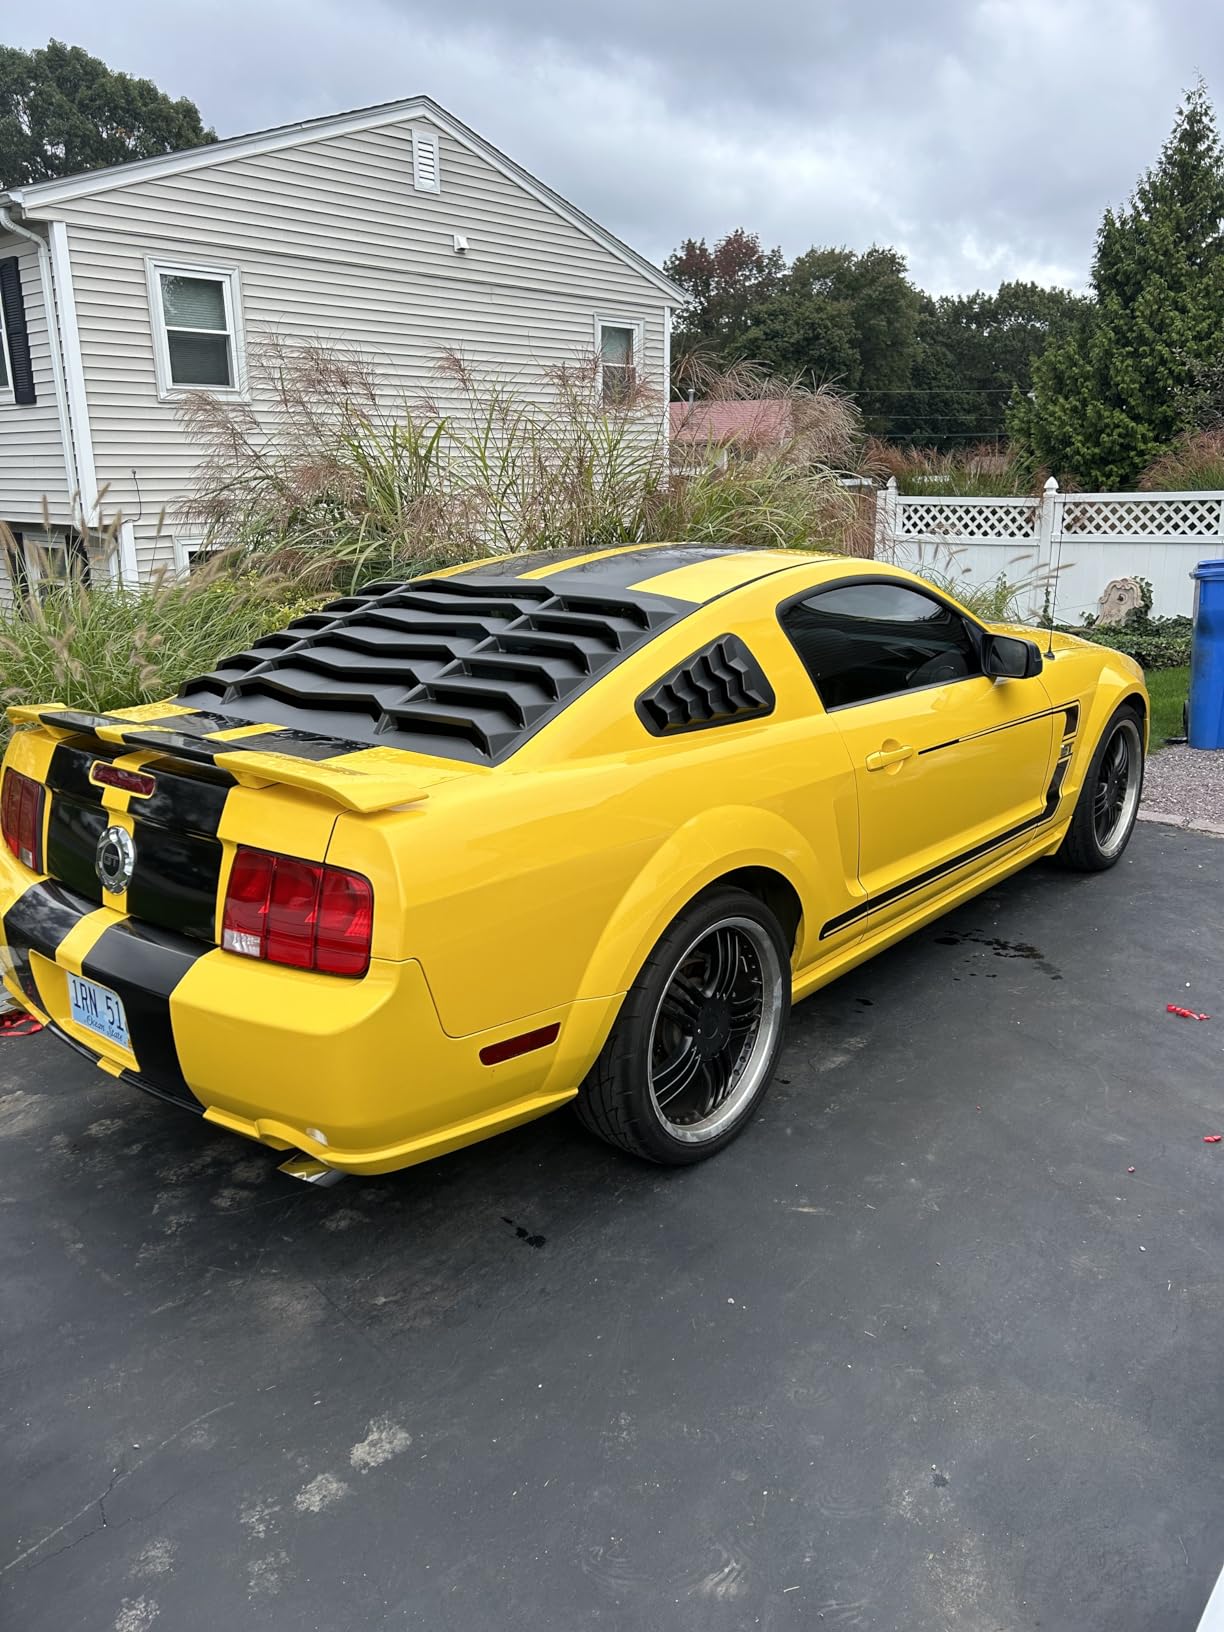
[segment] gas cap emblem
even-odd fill
[[[130,833],[118,826],[110,826],[100,835],[95,852],[95,870],[102,885],[109,892],[118,894],[126,890],[131,880],[135,864],[135,849]]]

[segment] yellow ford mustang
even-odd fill
[[[916,577],[880,564],[825,556],[656,545],[586,554],[556,552],[500,558],[339,599],[188,684],[174,701],[99,716],[52,705],[16,708],[1,790],[0,973],[10,994],[104,1070],[293,1156],[285,1167],[307,1177],[390,1171],[518,1125],[572,1099],[587,1126],[624,1149],[662,1163],[686,1164],[718,1152],[749,1122],[775,1073],[790,1004],[1032,859],[1054,854],[1081,871],[1110,867],[1128,843],[1140,795],[1149,708],[1140,670],[1127,658],[1070,636],[985,626]]]

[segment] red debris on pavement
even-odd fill
[[[33,1035],[43,1029],[42,1024],[18,1010],[8,1014],[0,1015],[0,1036],[8,1037]]]
[[[1133,1174],[1137,1171],[1134,1166],[1130,1166],[1127,1170],[1128,1174]]]
[[[1195,1011],[1170,1003],[1166,1007],[1166,1012],[1184,1018],[1200,1021],[1206,1021],[1211,1017],[1207,1014]]]
[[[1203,1142],[1211,1143],[1212,1144],[1219,1143],[1224,1136],[1217,1134],[1203,1136]]]

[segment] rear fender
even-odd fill
[[[802,835],[779,815],[754,807],[733,806],[710,809],[675,831],[637,875],[608,922],[582,978],[577,997],[592,998],[626,991],[667,927],[698,893],[732,872],[749,867],[765,868],[784,877],[798,893],[803,915],[796,937],[795,964],[800,966],[806,925],[818,925],[828,917],[825,887],[815,853]]]

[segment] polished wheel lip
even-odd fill
[[[1098,766],[1096,783],[1093,789],[1093,826],[1097,844],[1102,856],[1110,860],[1118,855],[1126,843],[1134,823],[1141,792],[1143,765],[1142,738],[1135,720],[1124,718],[1117,723],[1107,742]]]
[[[694,937],[675,960],[652,1020],[646,1058],[648,1100],[659,1124],[669,1136],[683,1144],[705,1144],[720,1137],[758,1092],[768,1069],[783,1019],[785,974],[776,943],[763,924],[747,916],[731,915],[718,919]],[[680,1124],[670,1120],[659,1102],[654,1079],[654,1052],[660,1016],[680,971],[704,941],[727,929],[746,940],[760,972],[761,996],[755,1023],[755,1032],[745,1059],[738,1060],[735,1080],[714,1111],[696,1123]]]

